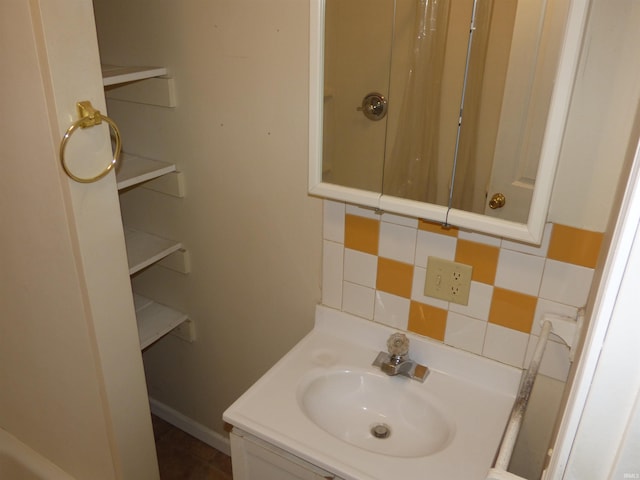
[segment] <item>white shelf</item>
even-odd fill
[[[160,237],[141,231],[128,228],[124,229],[126,246],[129,268],[129,274],[131,275],[160,260],[183,247],[182,243]]]
[[[168,333],[183,322],[189,319],[187,315],[134,293],[134,304],[137,320],[137,325],[140,343],[140,348],[144,349]]]
[[[175,165],[170,163],[146,158],[125,153],[121,153],[120,162],[116,172],[116,178],[118,190],[133,186],[164,175],[176,171]]]
[[[168,74],[166,67],[146,67],[120,66],[101,64],[102,69],[103,85],[108,86],[114,85],[161,76]]]
[[[163,67],[126,67],[102,64],[103,86],[123,85],[116,89],[108,89],[107,96],[114,99],[154,105],[175,106],[172,79],[166,77],[167,69]],[[189,319],[187,315],[134,293],[133,295],[140,345],[140,349],[145,349],[156,341],[169,333],[176,327]],[[126,227],[124,231],[130,276],[159,261],[182,248],[182,243]],[[123,153],[116,174],[117,188],[120,190],[153,180],[176,171],[174,164]]]

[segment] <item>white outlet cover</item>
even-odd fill
[[[459,304],[468,305],[472,273],[473,268],[469,265],[459,263],[436,257],[429,256],[427,262],[424,295],[436,298]]]

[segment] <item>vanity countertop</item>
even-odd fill
[[[223,415],[225,421],[242,430],[347,480],[387,480],[391,478],[415,479],[427,477],[434,480],[484,480],[493,462],[518,389],[521,370],[408,333],[410,340],[410,355],[413,360],[430,368],[430,374],[423,384],[404,377],[388,377],[394,390],[426,388],[436,408],[446,414],[451,433],[442,448],[424,456],[414,455],[402,456],[379,453],[356,446],[336,437],[314,423],[303,411],[302,392],[310,380],[334,372],[358,371],[368,375],[379,375],[381,370],[370,365],[380,350],[386,350],[386,340],[395,329],[322,306],[317,306],[315,328],[232,405]]]

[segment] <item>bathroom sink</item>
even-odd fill
[[[388,376],[365,371],[339,370],[307,378],[301,382],[298,395],[301,409],[308,418],[325,431],[346,442],[369,451],[397,457],[420,457],[435,453],[446,447],[453,437],[455,430],[454,422],[425,385],[404,378]]]
[[[417,363],[428,367],[430,372],[424,383],[401,375],[387,376],[379,367],[372,365],[379,352],[386,349],[388,339],[395,329],[319,305],[313,330],[226,410],[223,417],[239,435],[256,439],[290,460],[307,462],[344,480],[388,480],[392,478],[450,480],[484,480],[493,461],[512,407],[520,380],[520,370],[408,333],[411,339],[410,358]]]

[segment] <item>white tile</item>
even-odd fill
[[[375,290],[370,288],[354,284],[347,282],[343,282],[343,297],[342,310],[345,312],[369,319],[373,319]]]
[[[549,341],[546,346],[542,358],[539,369],[540,374],[562,381],[566,381],[567,379],[570,367],[569,354],[569,349],[566,345],[555,342]],[[526,368],[528,368],[539,339],[537,335],[530,335],[524,366]]]
[[[456,237],[438,234],[421,230],[418,230],[416,248],[415,265],[426,268],[427,262],[427,257],[432,256],[442,258],[448,260],[454,260],[457,242]]]
[[[325,240],[329,240],[340,243],[344,243],[344,228],[345,204],[341,202],[337,202],[329,200],[324,200],[323,207],[323,236]]]
[[[529,335],[522,332],[497,325],[488,323],[482,355],[519,368],[522,368],[528,344]]]
[[[502,248],[506,249],[543,257],[546,257],[548,251],[550,238],[553,224],[551,223],[546,223],[544,230],[542,240],[540,246],[529,244],[506,240],[502,240]]]
[[[469,317],[484,321],[488,320],[493,292],[493,286],[478,282],[472,281],[470,290],[468,306],[454,303],[450,303],[449,307],[450,311],[462,314]]]
[[[542,257],[501,249],[499,255],[495,281],[495,286],[504,288],[509,290],[534,296],[538,296],[540,286],[545,263],[545,259]]]
[[[378,255],[387,258],[406,263],[413,264],[415,255],[417,230],[414,228],[383,222],[380,223],[380,231]]]
[[[449,310],[449,302],[429,296],[424,296],[424,291],[426,272],[426,268],[414,267],[412,287],[411,299],[419,302],[425,304],[440,308],[445,310]]]
[[[460,230],[458,234],[458,238],[483,244],[494,246],[501,246],[501,240],[499,237],[495,237],[488,235],[467,231]]]
[[[541,331],[541,324],[544,313],[550,313],[563,316],[566,316],[574,319],[577,318],[577,312],[578,308],[573,306],[563,304],[540,298],[539,297],[537,304],[533,324],[531,330],[531,334],[535,335],[539,335]],[[549,339],[552,341],[561,342],[559,338],[552,334]]]
[[[477,354],[481,354],[482,352],[487,325],[485,322],[452,312],[449,312],[447,319],[444,341],[446,344]]]
[[[545,263],[545,267],[539,296],[542,298],[577,307],[581,307],[585,305],[589,292],[593,278],[594,270],[589,268],[584,267],[558,261],[547,259]]]
[[[375,209],[362,207],[350,204],[346,204],[346,213],[349,214],[360,216],[377,220],[380,220],[380,214],[376,213]]]
[[[375,288],[376,284],[377,266],[377,256],[346,248],[344,254],[344,280],[353,283],[371,288]]]
[[[398,215],[388,213],[384,213],[380,217],[382,221],[399,225],[410,227],[417,229],[418,225],[418,220],[417,218]]]
[[[375,297],[375,306],[374,319],[375,321],[398,329],[407,330],[410,305],[410,300],[380,291],[377,291]]]
[[[322,282],[322,304],[338,309],[342,308],[343,259],[344,248],[342,244],[324,240],[323,245],[323,259]]]

